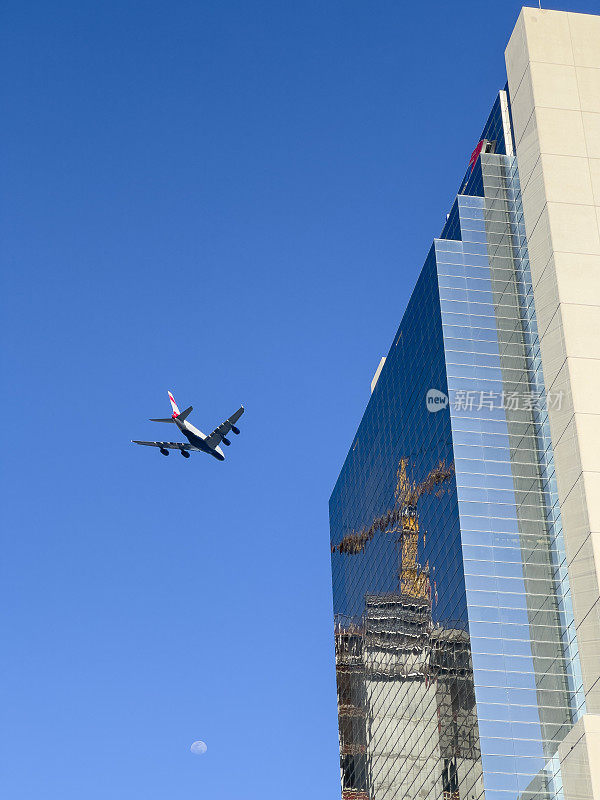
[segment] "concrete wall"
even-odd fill
[[[575,619],[588,717],[584,717],[571,733],[576,744],[561,747],[566,800],[600,799],[600,780],[589,762],[586,775],[581,775],[586,754],[596,754],[596,763],[600,763],[600,716],[600,677],[600,74],[600,16],[523,8],[506,50],[506,61],[533,283],[544,376],[548,392],[562,394],[561,408],[551,408],[549,414]]]
[[[559,750],[559,755],[566,800],[587,800],[600,797],[600,716],[592,714],[586,714],[579,721],[561,744]]]

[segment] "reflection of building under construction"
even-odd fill
[[[339,621],[336,627],[336,650],[343,798],[411,798],[425,787],[433,796],[448,799],[456,797],[460,778],[479,795],[481,778],[468,637],[462,630],[445,630],[432,624],[429,602],[421,598],[391,594],[366,596],[366,618],[362,628]]]
[[[330,499],[330,513],[342,794],[348,800],[600,800],[600,774],[594,778],[593,753],[600,753],[600,490],[600,398],[588,390],[598,369],[600,314],[600,252],[598,160],[587,155],[599,147],[600,21],[598,17],[526,8],[522,12],[506,52],[508,83],[498,94],[474,149],[440,237],[433,242],[392,345],[373,381],[371,397]]]
[[[481,786],[481,772],[474,709],[475,703],[468,635],[459,628],[443,628],[432,621],[432,596],[427,567],[422,567],[417,561],[420,532],[416,504],[420,496],[435,490],[439,493],[454,471],[439,464],[420,485],[409,484],[406,471],[406,461],[402,459],[397,475],[394,510],[374,522],[368,529],[342,539],[336,549],[356,556],[377,534],[393,538],[398,552],[398,589],[396,593],[366,594],[362,619],[337,618],[336,623],[336,661],[343,798],[391,800],[396,797],[411,798],[424,788],[444,800],[455,800],[460,779],[477,793]]]

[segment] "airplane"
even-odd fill
[[[226,438],[229,432],[239,435],[240,431],[235,424],[245,411],[243,405],[230,417],[207,436],[188,422],[187,418],[194,408],[189,407],[181,413],[171,392],[168,393],[173,412],[172,418],[156,419],[149,420],[155,422],[174,423],[188,440],[189,443],[154,441],[145,441],[131,440],[134,444],[158,447],[161,454],[168,456],[170,450],[179,450],[184,458],[189,458],[191,452],[206,452],[221,462],[226,458],[219,444],[228,446],[232,443]]]

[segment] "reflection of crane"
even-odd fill
[[[417,560],[419,537],[419,524],[416,507],[417,489],[414,483],[411,485],[408,480],[406,472],[406,460],[402,458],[397,473],[397,484],[395,494],[396,503],[402,510],[400,521],[400,535],[396,542],[401,546],[401,560],[399,572],[401,593],[414,597],[430,597],[430,587],[428,575],[428,562],[423,572]],[[425,533],[423,540],[425,544]]]
[[[370,526],[344,536],[338,545],[332,547],[332,552],[350,555],[363,553],[368,542],[372,540],[378,532],[399,534],[396,540],[400,547],[400,554],[401,563],[399,571],[400,587],[401,593],[413,597],[430,598],[430,588],[427,563],[423,569],[417,560],[419,539],[419,524],[417,510],[417,502],[424,494],[432,494],[441,497],[445,490],[444,484],[450,479],[454,472],[454,465],[447,466],[442,460],[419,484],[409,481],[407,474],[407,459],[402,458],[398,467],[395,494],[395,508],[376,518]]]

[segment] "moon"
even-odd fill
[[[190,745],[190,750],[193,754],[198,755],[202,755],[207,752],[207,746],[205,742],[200,740],[193,742],[191,746]]]

